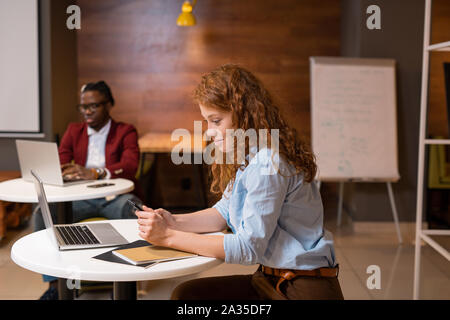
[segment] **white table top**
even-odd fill
[[[59,251],[52,241],[48,230],[43,230],[28,235],[15,242],[11,250],[11,257],[14,262],[24,268],[39,273],[67,279],[94,281],[111,281],[115,282],[126,281],[140,281],[170,278],[194,274],[212,268],[224,262],[220,259],[205,257],[196,257],[160,263],[146,269],[140,267],[104,261],[91,258],[114,248],[108,248],[66,251]],[[108,220],[130,243],[141,239],[138,235],[138,226],[136,218],[129,220]]]
[[[134,183],[128,179],[119,179],[115,179],[92,181],[84,183],[61,187],[62,186],[44,185],[44,187],[48,202],[61,202],[94,199],[131,192],[134,188]],[[0,182],[0,200],[12,202],[34,203],[38,202],[36,191],[33,183],[25,181],[21,178]],[[115,185],[98,188],[88,188],[87,185],[102,183],[109,182],[113,183]]]

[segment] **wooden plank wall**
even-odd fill
[[[200,113],[192,102],[191,95],[202,74],[224,63],[238,63],[252,71],[262,80],[280,103],[280,107],[288,117],[288,121],[308,138],[310,132],[309,95],[309,55],[340,55],[340,0],[322,0],[319,6],[317,0],[285,0],[279,1],[243,0],[199,0],[194,10],[198,25],[188,28],[176,27],[176,20],[181,10],[182,0],[78,0],[82,15],[82,26],[77,35],[78,49],[78,87],[87,82],[102,79],[109,83],[117,103],[112,113],[113,117],[136,125],[140,135],[150,132],[170,132],[178,127],[193,130],[193,120],[201,120]]]

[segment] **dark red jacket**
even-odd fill
[[[125,178],[133,181],[137,188],[135,177],[139,163],[139,151],[137,130],[132,125],[112,120],[110,129],[107,138],[105,148],[105,165],[111,174],[111,178]],[[59,147],[60,164],[70,163],[73,159],[76,164],[86,166],[89,139],[87,133],[88,124],[84,123],[71,123],[64,134]]]

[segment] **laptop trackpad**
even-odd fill
[[[88,225],[92,232],[97,236],[101,243],[114,243],[125,244],[129,242],[110,224],[108,223],[97,223],[95,224],[90,224]]]

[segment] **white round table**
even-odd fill
[[[48,202],[64,202],[93,199],[127,193],[134,189],[134,183],[129,180],[120,178],[118,179],[100,180],[66,186],[56,186],[44,184],[44,188]],[[38,201],[36,191],[33,183],[20,178],[1,182],[0,185],[0,200],[12,202],[33,203],[37,203]],[[89,188],[88,185],[103,183],[105,182],[112,183],[115,185],[98,188]]]
[[[114,179],[93,181],[65,186],[56,186],[44,184],[44,188],[48,203],[57,203],[57,208],[56,212],[58,224],[72,223],[72,201],[85,200],[100,198],[127,193],[134,189],[134,183],[128,179]],[[1,182],[0,185],[0,200],[12,202],[33,203],[38,203],[36,190],[33,182],[29,182],[20,178]],[[60,278],[58,281],[59,291],[59,295],[61,299],[70,299],[70,293],[66,288],[64,279]],[[100,183],[111,183],[114,185],[98,188],[91,188],[87,186]]]
[[[129,286],[131,281],[131,290],[135,290],[133,296],[123,294],[121,298],[136,299],[136,281],[163,279],[189,275],[209,269],[224,262],[221,260],[202,256],[179,260],[160,263],[145,269],[141,267],[110,262],[99,260],[92,257],[111,250],[113,248],[106,248],[63,251],[59,251],[54,244],[47,229],[27,235],[14,243],[11,252],[11,257],[14,262],[24,268],[39,273],[67,279],[94,281],[109,281],[114,282],[114,293],[128,291],[119,288],[122,286]],[[141,239],[138,235],[138,225],[136,219],[130,220],[108,220],[130,243]]]

